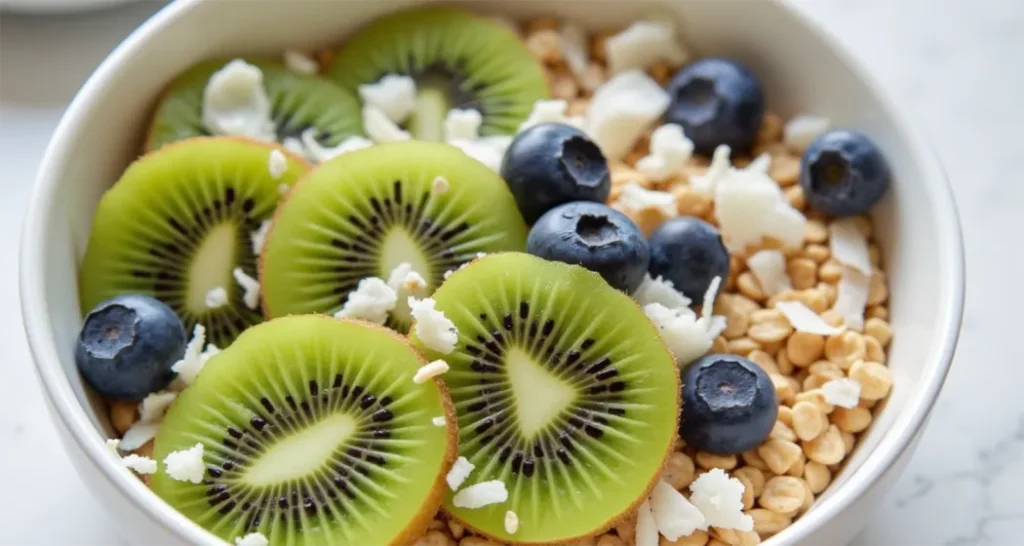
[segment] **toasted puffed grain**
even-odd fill
[[[870,425],[872,421],[872,415],[869,409],[857,406],[853,408],[836,407],[832,414],[829,417],[831,422],[837,426],[841,431],[849,433],[857,433],[866,430]]]
[[[879,400],[888,395],[892,385],[892,371],[880,363],[867,361],[858,361],[853,363],[849,370],[849,377],[857,381],[861,384],[860,398],[870,400]]]
[[[659,536],[659,546],[705,546],[708,542],[710,537],[706,532],[699,530],[695,530],[692,534],[679,538],[675,541],[670,541],[663,536]]]
[[[823,336],[804,332],[795,332],[786,340],[786,355],[789,361],[795,365],[801,367],[809,366],[820,359],[824,355],[825,345],[825,340]]]
[[[826,465],[813,461],[808,461],[804,467],[804,479],[809,487],[811,493],[816,494],[820,493],[826,489],[832,479],[831,472]]]
[[[727,341],[727,352],[745,356],[753,351],[761,348],[760,344],[748,337],[740,337],[742,338],[733,339]]]
[[[804,491],[805,487],[802,483],[802,479],[789,476],[776,476],[767,481],[764,491],[757,501],[760,506],[773,512],[789,516],[796,513],[804,502]]]
[[[865,357],[866,353],[866,346],[861,334],[851,330],[847,330],[838,334],[828,337],[825,342],[825,357],[830,361],[837,364],[844,369],[848,368],[852,363]]]
[[[736,455],[722,455],[703,452],[697,452],[695,457],[697,465],[706,470],[714,468],[719,468],[725,470],[731,470],[737,467],[738,462]]]
[[[774,437],[770,437],[757,448],[758,454],[772,472],[776,474],[785,474],[799,458],[802,452],[801,447],[794,442]]]
[[[696,472],[694,462],[687,454],[680,452],[674,452],[669,455],[666,461],[665,467],[662,473],[662,478],[676,490],[681,490],[688,486],[694,481]]]
[[[830,425],[825,432],[816,438],[802,443],[803,450],[806,456],[812,461],[827,465],[837,464],[842,461],[846,453],[846,448],[843,440],[841,431],[834,425]]]
[[[816,403],[809,401],[801,401],[793,405],[792,413],[793,423],[792,427],[796,435],[800,440],[807,441],[812,440],[825,431],[828,425],[828,417]]]
[[[138,408],[139,404],[136,402],[131,402],[113,401],[110,407],[110,415],[111,423],[117,432],[123,434],[139,419]]]

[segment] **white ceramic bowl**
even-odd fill
[[[732,55],[752,66],[766,85],[771,110],[787,115],[805,111],[826,115],[838,124],[855,126],[869,133],[890,157],[896,184],[876,211],[876,228],[888,267],[891,295],[891,321],[895,334],[889,363],[896,381],[891,397],[847,465],[809,513],[767,542],[771,544],[837,544],[849,542],[907,463],[950,366],[958,334],[964,291],[963,253],[958,221],[951,194],[936,158],[869,78],[826,35],[783,4],[775,1],[721,2],[674,0],[583,1],[508,0],[468,2],[482,10],[516,17],[549,14],[565,16],[595,27],[624,24],[648,14],[668,15],[679,20],[684,35],[699,52]],[[81,318],[77,303],[76,270],[84,251],[93,212],[102,193],[116,180],[138,149],[140,135],[159,91],[177,74],[196,61],[217,55],[273,52],[335,44],[372,17],[418,2],[411,0],[342,1],[262,0],[258,2],[177,0],[143,25],[112,53],[85,84],[63,118],[44,157],[26,219],[21,250],[20,289],[25,328],[54,421],[70,457],[98,501],[110,509],[127,538],[138,544],[217,544],[221,542],[166,505],[111,457],[103,441],[113,434],[100,401],[84,387],[75,367],[72,349]]]

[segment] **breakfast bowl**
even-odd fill
[[[549,2],[522,0],[450,2],[480,13],[522,22],[542,17],[575,22],[588,29],[621,29],[640,19],[672,22],[688,48],[700,54],[736,59],[756,73],[764,88],[767,108],[784,120],[808,112],[827,118],[832,125],[855,128],[875,142],[887,158],[893,183],[870,213],[878,262],[885,263],[888,303],[885,312],[893,337],[885,355],[893,386],[881,403],[871,405],[871,426],[861,432],[828,485],[799,516],[765,537],[765,544],[848,544],[901,474],[919,440],[952,361],[960,324],[964,293],[963,251],[955,206],[939,162],[897,108],[869,77],[830,37],[784,3],[770,0],[735,3],[675,0]],[[69,106],[46,151],[27,213],[20,256],[20,298],[25,329],[51,417],[74,466],[99,503],[108,510],[126,539],[142,544],[222,544],[222,540],[167,504],[112,455],[105,440],[118,436],[106,403],[80,374],[75,352],[83,317],[78,273],[85,257],[100,199],[138,155],[155,107],[170,83],[196,63],[215,58],[280,56],[284,50],[317,51],[335,47],[363,25],[385,14],[428,2],[410,0],[220,2],[209,0],[180,0],[169,5],[135,31],[95,71]],[[714,535],[725,543],[736,533]]]

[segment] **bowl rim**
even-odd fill
[[[178,0],[163,7],[135,30],[109,54],[78,91],[62,117],[44,153],[23,224],[19,260],[19,297],[23,324],[38,379],[55,417],[96,469],[130,502],[141,508],[142,513],[172,536],[191,544],[218,544],[222,541],[162,501],[112,457],[71,388],[52,339],[43,271],[45,246],[35,243],[46,240],[53,227],[46,216],[62,184],[58,175],[71,144],[78,140],[85,129],[80,122],[104,97],[112,75],[140,49],[155,41],[163,29],[206,0]],[[767,540],[767,544],[800,543],[855,502],[879,481],[884,473],[910,448],[926,421],[947,376],[956,348],[963,314],[965,290],[964,249],[959,217],[948,178],[933,148],[915,131],[893,99],[830,32],[811,20],[800,8],[789,5],[785,0],[763,0],[774,3],[842,61],[882,104],[882,112],[892,121],[908,144],[911,160],[925,171],[922,183],[930,194],[936,214],[941,218],[939,239],[946,262],[940,265],[946,273],[939,320],[941,333],[936,340],[938,359],[925,369],[922,379],[905,408],[878,445],[846,483],[779,534]]]

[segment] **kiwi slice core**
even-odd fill
[[[158,495],[195,522],[229,542],[248,533],[261,532],[273,544],[312,545],[406,544],[422,533],[441,503],[446,475],[456,455],[456,434],[451,405],[441,380],[413,383],[415,371],[425,362],[406,340],[378,326],[320,316],[293,316],[269,321],[244,332],[232,346],[211,358],[193,385],[182,393],[168,412],[155,441],[154,457],[162,461],[169,453],[202,444],[205,469],[201,484],[175,480],[164,471],[153,476],[152,487]],[[444,416],[447,426],[437,427],[431,420]]]
[[[395,268],[405,262],[426,281],[429,289],[440,284],[446,271],[455,270],[481,253],[525,249],[526,226],[504,181],[497,174],[450,145],[420,141],[404,141],[346,153],[319,166],[295,190],[279,208],[261,257],[260,268],[265,310],[269,317],[308,313],[333,313],[339,310],[362,279],[376,276],[386,281]],[[405,333],[410,323],[406,296],[400,299],[387,325]],[[446,191],[434,190],[434,181],[439,178],[446,180]]]
[[[286,170],[279,179],[271,176],[268,165],[273,146],[229,137],[200,137],[182,141],[143,156],[131,165],[113,187],[104,194],[97,208],[79,278],[80,300],[83,314],[111,296],[132,293],[154,296],[174,309],[190,332],[197,322],[207,328],[207,340],[223,348],[247,327],[263,320],[259,307],[252,308],[245,302],[245,290],[234,277],[235,267],[255,280],[257,269],[250,236],[276,209],[282,185],[286,189],[309,169],[303,161],[286,154]],[[220,305],[207,305],[209,295],[222,288],[224,299]]]
[[[458,8],[443,6],[428,6],[404,11],[375,20],[352,36],[340,50],[327,71],[328,76],[356,95],[360,84],[373,84],[388,74],[408,75],[417,82],[417,104],[407,127],[418,140],[444,141],[443,123],[448,111],[454,108],[479,110],[483,119],[481,134],[486,135],[513,134],[519,125],[529,114],[535,102],[548,96],[544,71],[517,36],[501,24]]]
[[[459,341],[454,353],[442,355],[432,351],[413,335],[413,343],[430,358],[444,358],[452,368],[445,374],[459,421],[459,454],[477,466],[467,484],[500,479],[510,493],[507,502],[474,509],[457,507],[450,493],[444,506],[452,515],[480,533],[515,543],[563,543],[602,532],[635,508],[652,486],[674,441],[679,413],[679,373],[673,358],[641,309],[627,296],[607,285],[598,275],[580,267],[548,261],[521,253],[499,253],[476,260],[450,277],[433,295],[437,306],[459,329]],[[504,515],[509,509],[518,515],[520,526],[513,536],[504,531]]]

